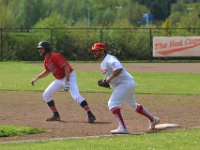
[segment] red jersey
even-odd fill
[[[60,54],[59,53],[51,52],[49,58],[45,58],[44,60],[44,64],[45,68],[48,72],[52,72],[54,76],[56,79],[60,79],[64,77],[65,76],[65,72],[63,68],[64,66],[68,66],[69,68],[69,72],[72,72],[73,70],[73,69],[66,59]]]

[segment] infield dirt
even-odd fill
[[[0,101],[1,103],[0,108],[1,112],[0,119],[0,124],[26,126],[44,128],[45,133],[12,137],[0,138],[0,142],[33,139],[37,140],[60,137],[75,137],[86,136],[109,135],[111,130],[117,127],[117,123],[111,112],[108,109],[107,102],[111,93],[81,93],[89,103],[92,110],[96,116],[97,119],[95,123],[91,124],[87,123],[87,116],[83,109],[70,97],[69,93],[61,92],[57,93],[55,97],[55,101],[59,111],[60,111],[62,121],[56,122],[46,122],[45,119],[51,116],[51,112],[48,107],[43,101],[41,96],[42,92],[34,92],[0,91]],[[143,105],[154,114],[161,118],[161,123],[172,123],[179,124],[183,128],[192,128],[200,126],[200,120],[199,116],[200,112],[200,96],[174,95],[157,95],[151,94],[147,95],[143,94],[137,94],[136,97],[137,102]],[[143,72],[193,72],[200,73],[200,68],[198,63],[178,64],[180,63],[172,64],[149,64],[124,64],[128,71]],[[135,133],[146,132],[148,128],[148,120],[144,117],[134,112],[132,108],[126,105],[122,109],[123,116],[128,127],[130,133]],[[83,71],[98,71],[99,64],[90,64],[90,65],[82,63],[83,64],[72,64],[76,70]]]

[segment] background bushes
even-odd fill
[[[148,60],[152,58],[152,40],[153,36],[185,36],[198,35],[200,29],[167,29],[159,28],[161,29],[141,28],[123,28],[125,29],[117,28],[34,28],[25,30],[17,29],[1,29],[1,55],[2,60],[9,60],[32,61],[36,61],[44,59],[40,57],[37,49],[36,48],[38,43],[42,40],[46,40],[51,42],[54,51],[59,52],[65,56],[69,60],[92,60],[91,53],[88,49],[96,42],[103,42],[107,44],[108,49],[109,53],[111,53],[115,55],[122,60]]]

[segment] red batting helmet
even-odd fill
[[[99,43],[95,43],[90,50],[93,51],[106,50],[106,45],[102,43],[98,42]]]

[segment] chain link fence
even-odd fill
[[[44,40],[51,42],[54,51],[62,53],[68,60],[92,60],[91,54],[88,49],[96,42],[102,42],[107,43],[109,53],[114,54],[122,60],[150,60],[154,59],[152,56],[152,38],[155,36],[199,36],[200,32],[200,28],[172,28],[168,29],[158,28],[33,28],[29,29],[11,28],[0,28],[0,61],[7,60],[32,61],[42,60],[43,58],[40,57],[37,49],[36,48],[39,41]]]

